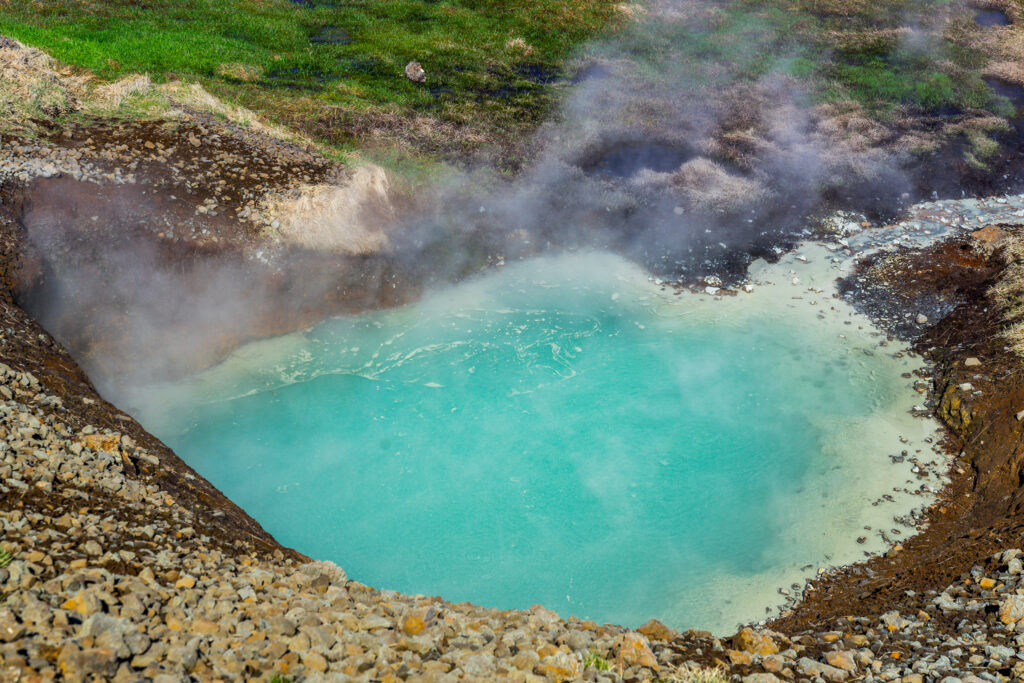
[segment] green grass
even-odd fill
[[[685,78],[700,86],[724,87],[736,83],[753,82],[775,72],[797,78],[813,102],[857,101],[871,114],[884,119],[896,112],[930,115],[983,109],[1001,115],[1007,112],[1006,104],[982,80],[979,72],[986,59],[943,33],[937,20],[945,9],[948,0],[885,0],[852,7],[837,0],[734,0],[722,3],[709,18],[688,25],[650,22],[633,25],[623,34],[636,45],[633,56],[650,64],[652,73]],[[934,33],[926,38],[909,36],[907,25],[935,22]]]
[[[379,110],[395,116],[415,113],[492,130],[512,131],[532,125],[543,116],[551,102],[553,88],[542,81],[561,73],[563,61],[574,46],[609,27],[615,15],[612,0],[441,0],[347,0],[343,2],[314,2],[312,8],[284,0],[152,0],[148,2],[65,0],[46,1],[9,0],[0,12],[0,32],[41,48],[66,63],[83,67],[108,80],[143,71],[159,82],[176,76],[198,81],[235,101],[259,104],[261,110],[288,120],[293,115],[316,119],[336,108],[357,112]],[[427,72],[427,84],[416,84],[402,76],[406,63],[418,60]],[[326,27],[347,36],[348,43],[328,44],[311,41]]]
[[[611,669],[609,662],[601,657],[597,652],[592,652],[585,656],[583,663],[584,668],[592,667],[600,671],[607,671]]]
[[[696,4],[693,22],[669,22],[654,18],[624,21],[612,0],[309,0],[310,7],[285,0],[111,0],[0,0],[0,32],[42,48],[66,63],[83,67],[108,80],[144,71],[159,83],[176,77],[200,83],[218,97],[246,107],[329,145],[340,154],[369,150],[416,173],[421,158],[456,160],[482,146],[496,145],[511,159],[518,139],[547,117],[564,91],[574,50],[584,41],[614,32],[616,48],[640,67],[632,74],[653,93],[678,91],[679,82],[716,91],[778,73],[794,77],[811,103],[855,101],[878,120],[984,111],[1007,117],[1013,109],[979,78],[987,59],[958,38],[976,30],[968,15],[945,0],[877,0],[855,3],[840,0],[728,0]],[[427,84],[412,83],[402,75],[406,63],[418,60],[427,72]],[[332,45],[310,40],[328,28],[348,41]],[[503,168],[514,169],[516,162],[507,159]]]
[[[12,554],[1,548],[0,549],[0,568],[4,568],[10,565],[14,558]]]

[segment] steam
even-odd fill
[[[513,259],[539,250],[581,246],[607,248],[626,254],[664,278],[690,280],[711,274],[737,280],[754,257],[773,255],[803,232],[808,213],[842,201],[868,212],[894,206],[910,184],[900,168],[904,160],[881,148],[889,133],[866,118],[853,103],[844,107],[814,106],[791,69],[804,50],[771,31],[755,14],[732,14],[716,3],[663,1],[641,11],[631,27],[611,39],[587,46],[579,59],[593,75],[574,86],[556,118],[541,128],[531,145],[537,159],[516,181],[481,190],[469,181],[440,202],[441,210],[414,230],[413,251],[447,233]],[[730,44],[706,45],[707,55],[697,49],[711,29],[729,25]]]
[[[447,283],[487,266],[549,250],[582,247],[614,250],[634,259],[661,277],[691,281],[711,275],[738,280],[753,257],[774,255],[803,232],[805,216],[831,202],[844,201],[862,210],[892,205],[908,187],[899,158],[881,148],[886,133],[852,106],[814,106],[791,68],[804,52],[755,16],[709,2],[656,0],[647,7],[625,6],[635,19],[620,35],[584,47],[577,61],[587,66],[557,113],[527,144],[533,161],[516,179],[506,180],[485,168],[438,180],[433,203],[411,219],[381,223],[393,214],[384,196],[387,180],[372,170],[356,172],[373,191],[371,208],[353,207],[350,191],[318,189],[318,196],[297,202],[280,223],[292,246],[225,257],[218,249],[182,251],[155,246],[147,220],[183,221],[160,196],[131,194],[115,210],[124,214],[102,234],[116,239],[98,246],[84,217],[94,209],[58,210],[69,190],[50,190],[26,216],[29,238],[45,268],[42,277],[26,284],[25,306],[74,352],[107,394],[117,395],[117,386],[186,373],[209,365],[246,339],[289,331],[327,314],[402,303],[432,283]],[[730,45],[710,44],[707,32],[726,23],[733,28]]]

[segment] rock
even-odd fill
[[[844,651],[829,651],[825,653],[825,659],[829,665],[849,672],[855,672],[857,667],[852,655],[848,652]]]
[[[1015,419],[1019,422],[1023,420],[1024,420],[1024,410],[1021,410],[1015,414]]]
[[[776,654],[779,652],[779,648],[772,638],[764,634],[759,633],[748,627],[744,627],[732,638],[732,643],[735,648],[741,651],[762,656]]]
[[[729,649],[726,653],[732,666],[747,666],[751,665],[753,661],[752,653]]]
[[[281,636],[289,637],[294,636],[297,631],[296,623],[284,616],[275,616],[267,619],[269,633]]]
[[[538,654],[532,650],[526,649],[518,652],[512,659],[512,665],[523,671],[532,672],[536,667],[540,661]]]
[[[97,597],[92,593],[84,589],[62,604],[62,609],[73,611],[83,616],[89,616],[102,610],[102,605]]]
[[[669,628],[659,621],[653,618],[636,629],[637,632],[653,640],[672,640],[678,637],[678,632]]]
[[[921,325],[927,324],[929,320],[927,316],[923,314],[919,313],[916,317],[916,324]]]
[[[977,367],[982,365],[981,361],[976,357],[969,357],[963,361],[964,367]]]
[[[9,608],[0,609],[0,641],[5,642],[11,642],[21,638],[25,631],[24,625],[19,623],[13,611]]]
[[[425,625],[424,621],[420,616],[414,615],[408,615],[402,620],[401,627],[402,632],[410,636],[414,636],[420,633],[424,629]]]
[[[830,683],[840,683],[846,680],[850,676],[848,672],[833,666],[819,662],[803,656],[797,663],[797,671],[800,673],[810,677],[819,676]]]
[[[534,670],[554,681],[566,681],[575,679],[581,675],[582,669],[582,662],[580,656],[574,656],[560,651],[542,659]]]
[[[1015,624],[1024,618],[1024,596],[1016,595],[1007,595],[1000,604],[999,615],[1000,621],[1005,624]]]
[[[304,667],[322,673],[326,672],[328,665],[327,659],[317,652],[308,652],[303,655],[301,660]]]
[[[64,647],[58,656],[58,666],[66,681],[79,682],[91,680],[96,676],[110,678],[117,673],[117,659],[113,651],[103,648],[93,648],[81,650],[74,648]]]
[[[880,616],[880,621],[890,633],[900,631],[906,627],[909,623],[907,620],[901,617],[899,611],[890,611]]]
[[[413,61],[406,65],[404,72],[406,77],[411,81],[418,83],[424,83],[426,80],[425,72],[420,63],[415,61]]]
[[[637,665],[657,670],[658,666],[657,660],[650,648],[647,640],[643,635],[633,632],[627,632],[619,638],[617,661],[622,669]]]
[[[779,683],[779,679],[774,675],[770,673],[757,673],[744,676],[741,683]]]
[[[178,579],[178,580],[175,584],[175,588],[186,588],[186,589],[195,587],[196,583],[196,579],[191,576],[185,575]]]

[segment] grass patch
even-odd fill
[[[199,81],[209,89],[234,96],[237,101],[259,101],[264,112],[286,118],[299,106],[304,116],[314,118],[336,107],[354,112],[380,110],[401,114],[412,112],[493,131],[508,132],[530,126],[542,118],[552,101],[552,80],[562,76],[562,62],[574,46],[610,26],[617,15],[613,0],[446,0],[428,3],[417,0],[353,0],[343,3],[294,3],[287,0],[153,0],[149,2],[72,0],[8,0],[0,13],[0,32],[42,49],[65,63],[83,67],[105,79],[116,80],[132,73],[146,73],[158,83],[177,77]],[[402,75],[406,63],[419,60],[428,74],[426,84],[414,84]]]
[[[603,658],[596,652],[591,652],[584,658],[583,662],[584,668],[592,667],[597,670],[602,671],[609,671],[611,667],[608,661]]]

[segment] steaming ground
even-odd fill
[[[264,524],[280,541],[311,555],[336,561],[360,582],[506,608],[542,603],[564,615],[636,626],[653,616],[677,628],[697,627],[726,632],[738,623],[758,619],[819,567],[851,562],[914,530],[894,523],[940,488],[939,477],[910,473],[933,465],[934,423],[910,416],[918,396],[906,374],[918,363],[882,340],[867,322],[830,293],[837,272],[824,248],[811,247],[807,264],[793,260],[757,268],[755,293],[719,299],[659,289],[638,267],[606,253],[537,258],[433,294],[408,307],[328,321],[305,333],[247,345],[207,373],[177,384],[138,387],[118,400],[166,443]]]

